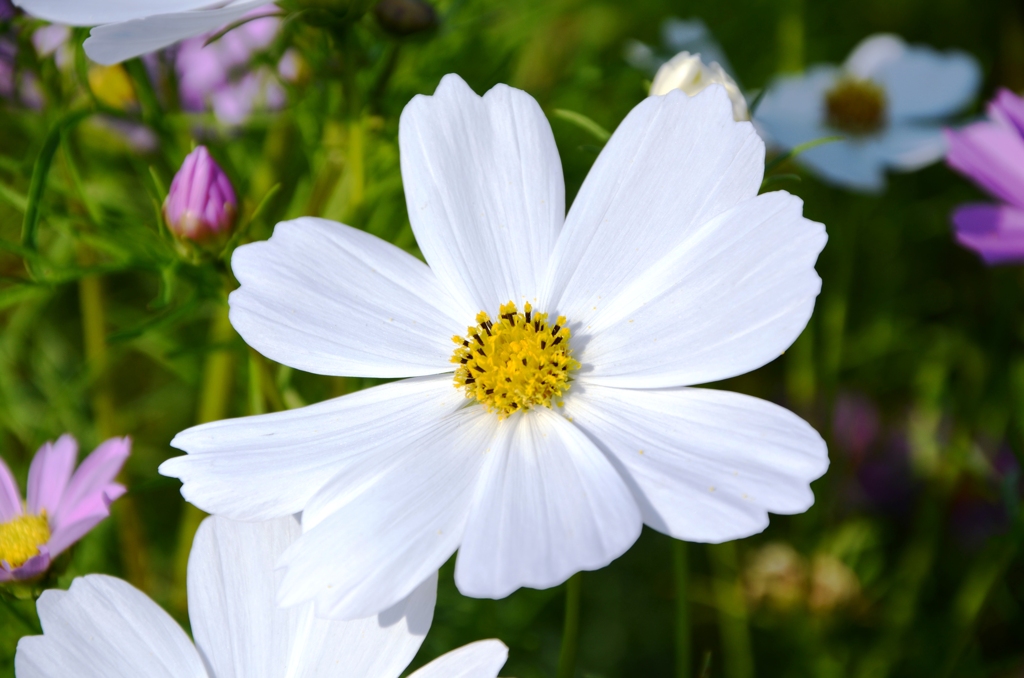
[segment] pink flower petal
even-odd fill
[[[12,571],[8,570],[8,564],[3,562],[3,569],[9,571],[11,578],[17,581],[23,581],[33,579],[43,573],[49,568],[51,561],[51,555],[46,545],[41,545],[39,549],[39,554],[34,556]]]
[[[105,511],[104,493],[109,491],[114,479],[130,454],[131,442],[128,437],[107,440],[94,450],[82,463],[75,472],[70,481],[58,508],[50,519],[51,528],[55,533],[67,524],[78,522],[83,514],[90,515],[97,511],[99,506],[103,506]]]
[[[12,473],[1,457],[0,459],[0,522],[7,522],[22,514],[21,500],[21,496]]]
[[[959,207],[951,216],[956,232],[956,239],[962,245],[978,253],[988,265],[1024,262],[1024,211],[1010,205],[980,204],[967,204]]]
[[[53,515],[58,507],[73,472],[78,450],[77,441],[69,434],[65,434],[54,443],[46,443],[37,451],[29,471],[27,490],[27,501],[29,512],[38,516],[45,509],[48,515]]]

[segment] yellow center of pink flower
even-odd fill
[[[884,90],[873,81],[846,76],[840,79],[826,94],[826,114],[828,124],[835,129],[855,135],[869,134],[879,130],[885,125],[886,109],[886,99]]]
[[[569,345],[570,332],[565,317],[559,316],[553,326],[549,325],[547,313],[535,313],[528,302],[521,314],[513,302],[501,305],[499,321],[493,323],[488,314],[482,311],[476,317],[477,326],[467,328],[466,337],[454,336],[453,341],[458,345],[450,361],[459,365],[455,373],[455,386],[464,389],[468,398],[474,398],[502,419],[519,410],[527,410],[538,405],[550,408],[552,400],[566,392],[571,385],[569,373],[580,366],[572,357]]]
[[[18,567],[34,556],[39,555],[39,546],[47,543],[51,535],[47,518],[44,511],[42,515],[34,515],[24,514],[7,523],[0,523],[0,561],[4,561],[12,568]]]

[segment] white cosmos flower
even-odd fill
[[[239,19],[257,7],[267,5],[269,11],[274,8],[265,0],[12,0],[15,4],[31,15],[56,23],[75,26],[96,26],[83,45],[87,55],[98,63],[110,65],[166,47],[182,40],[213,31]]]
[[[184,497],[207,511],[252,521],[302,511],[303,536],[283,554],[282,605],[316,600],[319,615],[354,618],[380,611],[407,594],[459,549],[454,578],[464,595],[500,598],[523,586],[550,588],[578,571],[601,568],[630,548],[645,523],[677,538],[718,543],[760,532],[768,523],[767,513],[802,513],[814,500],[808,484],[827,469],[826,445],[810,425],[776,405],[740,394],[686,387],[746,373],[778,357],[800,333],[811,313],[821,283],[812,266],[827,237],[822,226],[801,217],[802,201],[784,191],[760,195],[765,147],[749,122],[735,123],[728,95],[716,85],[691,98],[679,91],[644,100],[626,117],[601,153],[566,218],[562,169],[550,126],[536,102],[525,93],[500,84],[480,98],[457,76],[448,75],[433,96],[416,96],[402,113],[399,136],[402,174],[412,228],[428,265],[379,238],[334,222],[309,217],[279,224],[270,240],[238,248],[231,265],[242,287],[230,296],[232,324],[253,348],[281,363],[314,373],[406,379],[292,411],[206,424],[180,433],[171,443],[189,454],[163,463],[161,473],[182,479]]]
[[[665,63],[658,69],[650,88],[650,95],[663,95],[677,88],[691,96],[698,93],[713,84],[718,84],[725,88],[732,104],[733,116],[737,121],[750,119],[745,98],[737,84],[718,62],[713,62],[709,65],[705,64],[699,53],[693,54],[684,50]]]
[[[143,593],[122,580],[103,575],[89,575],[75,579],[68,591],[47,590],[36,603],[44,634],[20,639],[14,664],[18,678],[228,678],[310,678],[315,675],[336,678],[398,678],[416,654],[431,623],[436,594],[436,576],[430,577],[407,598],[378,616],[350,622],[317,620],[310,605],[281,610],[275,604],[274,560],[301,533],[297,521],[289,517],[265,523],[241,523],[215,517],[206,519],[196,534],[188,566],[189,613],[195,645],[169,615]],[[507,658],[507,648],[497,640],[478,641],[442,656],[412,674],[409,678],[494,678]]]
[[[974,98],[980,83],[980,69],[975,58],[961,51],[938,52],[926,46],[908,45],[896,35],[878,34],[861,41],[842,66],[816,65],[802,74],[781,77],[770,85],[755,114],[755,124],[777,145],[787,150],[806,142],[835,135],[846,137],[805,151],[797,158],[828,182],[861,191],[879,191],[885,186],[885,170],[913,171],[938,161],[946,154],[942,120],[964,109]]]

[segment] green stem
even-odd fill
[[[688,565],[687,543],[679,540],[673,540],[673,566],[675,583],[676,609],[675,643],[676,651],[676,678],[686,678],[690,677],[691,657]]]
[[[235,357],[234,353],[228,346],[236,335],[229,321],[227,302],[222,300],[217,306],[210,327],[209,345],[219,347],[209,352],[204,363],[197,415],[197,424],[207,423],[225,418],[231,394]],[[174,606],[183,614],[187,609],[187,596],[186,592],[188,561],[194,536],[206,513],[191,504],[186,504],[181,518],[174,563],[175,569],[175,591]]]
[[[100,276],[87,276],[79,279],[79,297],[82,320],[84,351],[92,387],[92,407],[97,435],[100,440],[108,439],[118,434],[115,418],[115,405],[110,386],[108,349],[106,331],[105,307],[102,284]],[[125,495],[111,507],[119,538],[122,563],[129,582],[142,591],[149,591],[149,572],[148,551],[135,497]],[[128,484],[122,470],[121,480]]]
[[[709,546],[709,554],[714,573],[713,582],[723,651],[722,663],[726,678],[754,678],[754,663],[747,617],[747,612],[740,581],[735,541],[725,543]]]
[[[582,573],[578,572],[566,582],[566,596],[565,615],[563,633],[556,676],[558,678],[573,678],[575,675],[580,613]]]

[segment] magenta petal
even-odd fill
[[[103,504],[104,493],[109,490],[114,480],[130,453],[131,441],[126,437],[107,440],[94,450],[82,463],[75,472],[70,481],[58,508],[50,519],[51,529],[56,532],[66,524],[77,521],[79,516],[84,513],[92,513],[98,505]]]
[[[1014,130],[999,123],[983,122],[973,124],[958,130],[946,130],[948,144],[947,163],[953,168],[973,180],[982,188],[1000,200],[1024,208],[1024,140]]]
[[[956,232],[956,238],[960,244],[978,253],[987,264],[992,265],[1024,261],[1024,210],[1008,205],[978,204],[970,204],[959,207],[951,216]]]
[[[28,509],[31,514],[38,515],[44,510],[50,515],[54,514],[60,503],[61,499],[73,472],[78,450],[77,441],[69,434],[65,434],[54,443],[46,443],[37,452],[30,467],[26,494]]]
[[[13,476],[9,468],[1,457],[0,460],[0,522],[7,522],[21,515],[22,513],[21,496]]]
[[[34,556],[10,572],[12,579],[19,581],[24,581],[34,579],[43,573],[49,568],[52,556],[45,544],[39,548],[40,553]],[[3,569],[8,569],[7,563],[3,563]]]
[[[1024,136],[1024,100],[1007,89],[1001,88],[995,99],[988,103],[987,111],[990,118],[1012,127],[1021,135]]]

